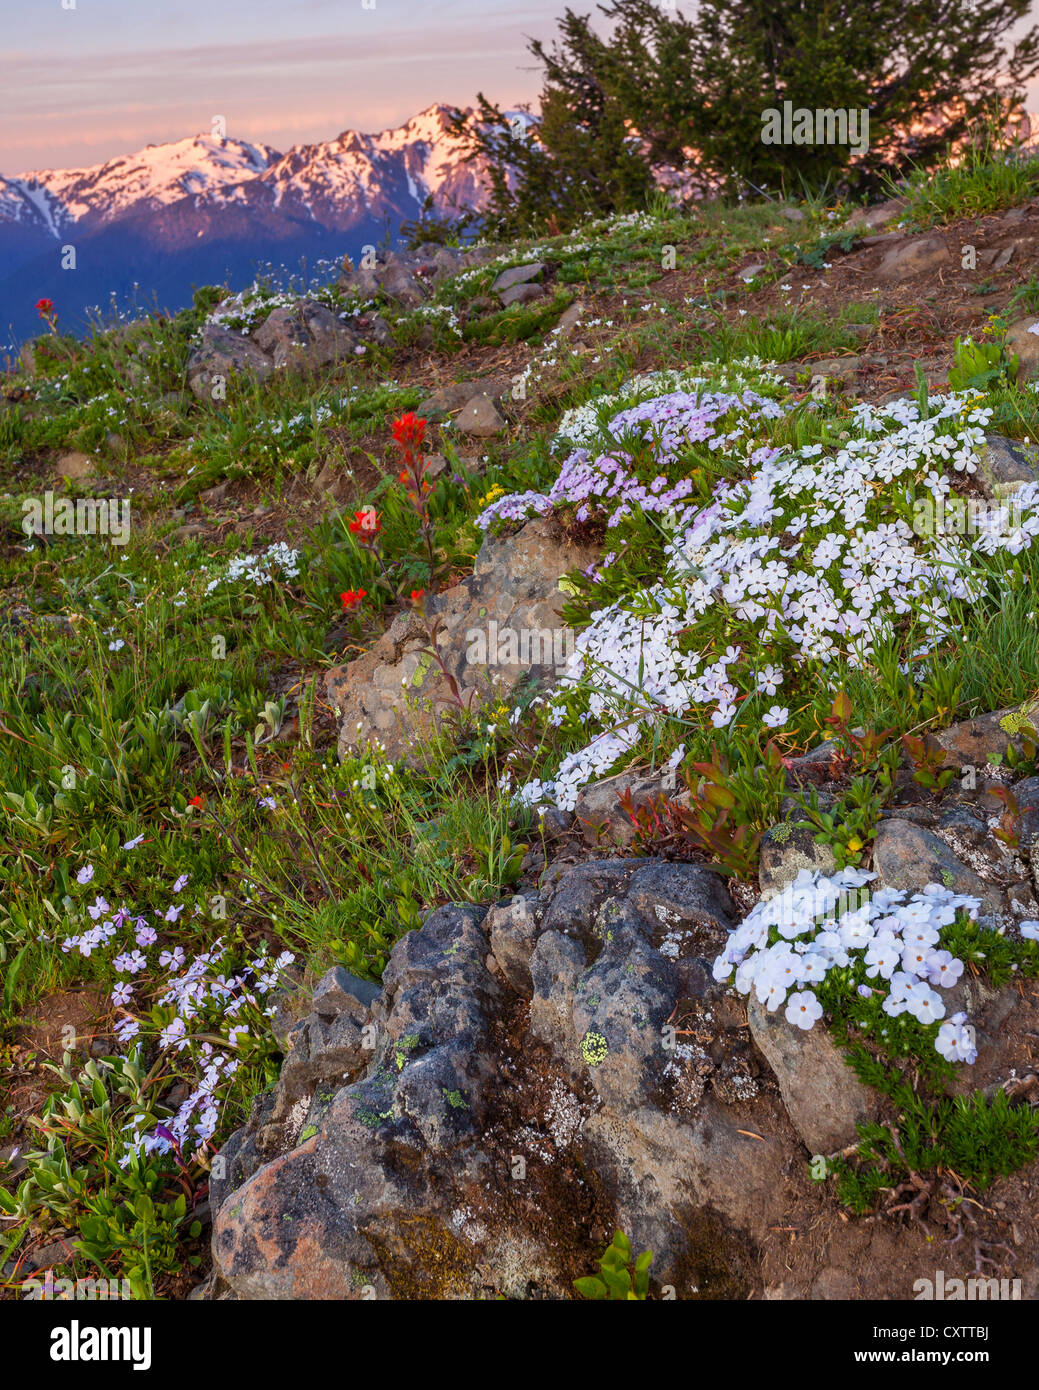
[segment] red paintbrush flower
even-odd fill
[[[204,797],[201,795],[196,795],[188,800],[188,805],[197,808],[202,808],[204,804]]]
[[[421,446],[425,436],[426,420],[418,417],[412,412],[408,412],[393,422],[392,429],[394,439],[399,445],[417,447]]]
[[[348,529],[353,534],[368,537],[376,537],[382,530],[382,521],[375,509],[370,508],[354,512],[355,520],[349,523]]]
[[[46,318],[54,313],[54,306],[53,301],[48,298],[41,298],[35,305],[36,310],[41,318]]]
[[[425,588],[420,588],[418,589],[413,589],[410,596],[413,603],[418,603],[423,597],[425,593]]]
[[[350,611],[359,605],[363,599],[367,595],[367,591],[352,589],[340,594],[342,606],[344,611]]]

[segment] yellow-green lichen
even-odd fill
[[[602,1063],[608,1055],[609,1051],[606,1039],[599,1033],[592,1031],[587,1031],[581,1043],[581,1055],[588,1066],[596,1066]]]

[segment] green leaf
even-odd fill
[[[625,1300],[631,1287],[631,1279],[627,1270],[617,1270],[604,1266],[602,1268],[602,1277],[608,1287],[611,1299]]]
[[[588,1299],[601,1300],[606,1299],[608,1291],[606,1286],[598,1277],[588,1276],[574,1280],[574,1287],[579,1294]]]
[[[632,1248],[630,1242],[624,1233],[618,1230],[615,1234],[613,1239],[612,1246],[620,1251],[624,1258],[624,1263],[630,1263],[632,1256]]]

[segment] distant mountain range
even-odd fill
[[[156,146],[87,169],[38,171],[16,178],[0,178],[0,344],[19,341],[41,331],[34,305],[41,296],[54,300],[61,328],[80,331],[92,306],[108,309],[113,291],[118,305],[175,310],[189,303],[194,286],[226,282],[237,288],[251,282],[257,267],[269,263],[293,272],[348,253],[356,260],[361,247],[395,235],[404,221],[417,218],[428,194],[438,214],[483,205],[486,189],[480,169],[464,160],[465,150],[449,133],[450,108],[436,103],[398,128],[373,135],[347,131],[327,142],[296,146],[283,153],[265,145],[206,134]],[[75,269],[62,269],[67,247],[75,248]]]

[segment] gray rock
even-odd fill
[[[775,1075],[785,1107],[798,1134],[812,1154],[829,1155],[858,1140],[857,1125],[876,1117],[879,1109],[879,1094],[869,1091],[854,1074],[821,1024],[804,1031],[788,1023],[780,1011],[769,1013],[752,992],[748,1006],[748,1020],[752,1037]]]
[[[22,1268],[27,1272],[33,1272],[49,1268],[63,1267],[71,1263],[76,1256],[70,1243],[59,1240],[37,1248],[27,1253],[22,1261]]]
[[[542,887],[540,898],[544,905],[544,913],[541,925],[543,931],[554,930],[589,940],[596,930],[599,913],[607,899],[624,897],[638,862],[630,859],[589,860],[566,868],[556,881]]]
[[[534,283],[527,283],[516,285],[502,292],[501,301],[504,308],[512,305],[529,303],[545,297],[546,291],[544,286]]]
[[[431,1296],[465,1295],[479,1259],[471,1244],[444,1225],[462,1195],[458,1186],[467,1171],[479,1171],[479,1143],[494,1087],[488,1032],[500,989],[486,969],[487,939],[480,927],[481,911],[470,907],[445,907],[432,914],[420,931],[410,933],[395,946],[384,976],[386,1008],[377,1046],[363,1076],[322,1100],[297,1138],[283,1137],[282,1149],[214,1204],[213,1252],[217,1272],[240,1297],[348,1299],[370,1284],[382,1298],[398,1293],[398,1259],[389,1233],[426,1230],[441,1252],[433,1269],[418,1272],[438,1284]],[[446,1249],[461,1253],[449,1269],[438,1267]],[[422,1154],[429,1155],[432,1172],[418,1165]],[[368,1240],[368,1231],[385,1239]]]
[[[539,822],[540,833],[547,844],[563,840],[573,828],[574,822],[573,813],[561,811],[553,807],[541,812]]]
[[[948,831],[979,846],[989,839],[989,829],[986,819],[979,813],[966,806],[956,806],[941,815],[938,821],[938,829]]]
[[[659,771],[651,773],[628,770],[586,785],[578,794],[575,807],[575,817],[585,843],[591,846],[630,846],[636,838],[636,827],[621,805],[620,796],[630,791],[636,809],[667,794],[673,800],[677,795],[677,783],[668,784],[672,789],[666,794],[663,774]]]
[[[484,395],[495,401],[502,399],[512,385],[508,378],[489,378],[460,382],[448,383],[438,388],[428,397],[423,400],[415,410],[418,415],[426,418],[439,414],[443,414],[459,409],[476,396]]]
[[[466,434],[481,438],[490,437],[499,433],[505,428],[507,423],[496,407],[491,397],[481,393],[469,399],[455,418],[456,427]]]
[[[387,348],[392,348],[395,342],[391,327],[380,314],[365,314],[349,318],[346,322],[348,326],[365,338],[371,338],[377,345]]]
[[[275,366],[302,369],[316,369],[353,356],[360,341],[358,335],[345,326],[324,304],[308,299],[301,299],[293,307],[277,307],[252,334],[255,344],[271,356]]]
[[[991,498],[1002,498],[1011,495],[1025,484],[1039,480],[1039,454],[1034,447],[1026,447],[1018,442],[990,433],[986,438],[986,444],[980,453],[977,475]]]
[[[399,264],[388,267],[385,273],[380,277],[379,288],[385,296],[406,307],[417,307],[426,301],[427,295],[416,277]]]
[[[573,332],[587,313],[587,307],[582,301],[577,301],[569,306],[561,315],[556,326],[562,336],[571,336]]]
[[[213,399],[213,392],[221,381],[226,386],[232,378],[239,374],[261,382],[267,379],[273,369],[273,363],[251,339],[216,325],[207,325],[203,330],[201,344],[190,355],[187,366],[187,379],[189,388],[194,396],[201,400]]]
[[[690,956],[715,956],[723,948],[728,931],[735,925],[733,902],[723,877],[713,869],[700,865],[652,860],[637,861],[629,879],[625,899],[626,907],[641,918],[655,946],[672,959],[681,960]]]
[[[523,679],[540,684],[553,680],[574,639],[559,619],[564,599],[557,579],[572,568],[585,568],[597,554],[590,547],[570,546],[556,522],[540,518],[528,523],[515,536],[485,537],[472,576],[427,600],[427,619],[441,622],[439,649],[442,660],[458,683],[463,701],[478,704],[506,697]],[[442,670],[433,658],[427,630],[412,609],[399,615],[370,651],[346,665],[333,668],[325,679],[330,703],[341,712],[340,755],[344,757],[374,741],[385,744],[389,758],[417,758],[416,739],[441,721],[450,695]]]
[[[534,1034],[548,1043],[557,1054],[567,1058],[572,1070],[576,1070],[578,1045],[574,1032],[572,994],[585,966],[585,952],[581,943],[558,931],[544,929],[538,937],[529,965],[532,984],[531,1029]]]
[[[1026,728],[1039,729],[1039,702],[1030,702],[1020,706],[1003,709],[960,722],[925,736],[928,746],[943,755],[943,766],[974,771],[976,781],[980,783],[990,764],[1001,764],[1010,746],[1021,756],[1024,750],[1021,731]]]
[[[782,1173],[796,1157],[794,1134],[775,1111],[770,1081],[760,1081],[742,1010],[718,987],[692,1025],[685,964],[658,949],[660,938],[680,926],[698,947],[715,950],[733,919],[732,904],[718,875],[698,866],[650,861],[597,861],[572,868],[513,920],[506,902],[486,914],[473,907],[444,906],[394,946],[372,1014],[376,1045],[357,1051],[349,1011],[329,1020],[313,1013],[293,1036],[291,1056],[274,1093],[258,1099],[250,1123],[224,1146],[212,1190],[215,1287],[246,1299],[452,1298],[569,1296],[574,1265],[559,1256],[585,1247],[591,1199],[597,1230],[625,1229],[639,1246],[654,1249],[653,1277],[687,1292],[747,1297],[757,1278],[747,1241],[762,1239],[790,1199]],[[527,1031],[496,979],[498,971],[532,990]],[[319,1063],[341,1062],[352,1046],[364,1059],[359,1070],[315,1080]],[[761,1084],[769,1094],[760,1119],[746,1109]],[[718,1057],[683,1039],[694,1035],[716,1041]],[[515,1182],[516,1156],[526,1156],[525,1182]],[[724,1099],[733,1075],[744,1078],[730,1102]],[[682,1036],[669,1026],[682,1003]]]
[[[531,973],[530,962],[537,940],[543,909],[539,907],[534,895],[516,895],[510,903],[496,905],[489,910],[485,923],[489,936],[492,952],[499,968],[511,986],[521,994],[532,995],[534,986]]]
[[[342,1013],[356,1011],[358,1004],[367,1009],[379,996],[382,990],[379,985],[359,978],[341,966],[334,966],[324,975],[314,990],[312,1005],[313,1011],[323,1018],[333,1018]]]
[[[927,273],[951,261],[943,237],[933,234],[928,236],[916,237],[891,248],[884,256],[875,273],[878,279],[889,282],[906,279],[916,275]]]
[[[867,208],[856,209],[850,216],[845,224],[846,228],[850,230],[862,227],[867,227],[872,230],[889,224],[901,215],[905,208],[906,204],[904,199],[890,199]]]
[[[1035,379],[1039,373],[1039,337],[1028,331],[1037,321],[1037,315],[1030,315],[1014,322],[1007,330],[1006,339],[1007,352],[1015,354],[1019,357],[1019,371],[1017,380],[1019,384]]]
[[[955,892],[980,898],[983,911],[997,913],[1005,911],[1005,902],[999,888],[988,882],[961,861],[943,840],[930,831],[904,820],[882,821],[878,829],[873,851],[874,865],[882,885],[912,893],[923,891],[930,884],[939,884]]]
[[[817,842],[812,831],[805,827],[782,822],[768,830],[762,838],[758,872],[760,889],[763,897],[772,897],[793,881],[802,870],[829,875],[836,871],[836,861],[832,848],[827,844]]]
[[[509,290],[537,279],[544,273],[545,264],[538,262],[508,269],[504,271],[496,278],[491,287],[493,292],[500,295]]]
[[[818,376],[853,382],[861,365],[862,359],[858,356],[821,359],[806,364],[813,377]]]
[[[1021,851],[1029,852],[1039,841],[1039,777],[1034,776],[1015,783],[1010,789],[1018,804],[1019,814],[1015,827]]]

